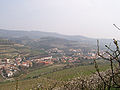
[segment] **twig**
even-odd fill
[[[120,29],[116,24],[113,24],[119,31]]]

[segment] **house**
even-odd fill
[[[52,59],[52,56],[49,56],[41,58],[41,60],[47,60]]]
[[[10,59],[6,59],[8,64],[9,62],[10,64]]]
[[[22,66],[29,67],[29,64],[26,62],[22,62]]]
[[[8,77],[12,77],[14,75],[12,71],[6,70],[6,72]]]
[[[32,62],[30,61],[25,61],[27,62],[22,62],[22,66],[28,67],[32,67]]]
[[[34,64],[30,61],[26,61],[29,65],[29,67],[32,67],[33,65]]]

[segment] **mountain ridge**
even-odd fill
[[[84,46],[84,44],[87,45],[93,45],[93,47],[96,46],[97,40],[98,39],[92,38],[91,38],[79,35],[64,35],[56,33],[50,32],[36,31],[26,31],[14,30],[10,30],[0,29],[0,37],[2,38],[15,39],[13,40],[17,39],[19,42],[19,39],[25,40],[25,39],[30,41],[31,39],[34,40],[32,39],[37,40],[38,40],[42,38],[46,38],[48,37],[52,38],[56,38],[59,40],[57,41],[64,39],[65,39],[66,42],[66,40],[75,41],[81,43],[83,43]],[[100,43],[100,46],[104,46],[105,44],[109,44],[113,41],[110,39],[99,39]],[[51,42],[53,42],[52,40]]]
[[[41,33],[42,34],[44,35],[40,36],[39,37],[45,37],[47,34],[49,36],[61,38],[62,37],[68,39],[68,37],[77,38],[87,39],[91,39],[95,40],[100,38],[92,38],[80,35],[68,35],[60,34],[55,32],[51,32],[37,31],[38,30],[34,31],[20,30],[10,30],[4,29],[0,29],[0,37],[2,32],[2,36],[7,36],[4,34],[8,34],[15,35],[15,34],[19,35],[20,38],[20,34],[21,36],[25,36],[25,34],[27,36],[31,34],[34,34],[32,35],[36,34],[37,35]],[[105,41],[105,39],[106,38],[101,38],[99,39],[104,39]],[[38,38],[38,37],[34,37],[37,38]],[[106,39],[107,40],[108,40],[110,39]],[[22,33],[23,35],[21,35]],[[28,34],[26,34],[26,33],[27,33]]]

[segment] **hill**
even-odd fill
[[[17,31],[13,30],[8,30],[0,29],[0,37],[4,37],[5,39],[5,37],[10,38],[15,38],[28,37],[32,39],[38,39],[44,37],[53,37],[62,38],[70,40],[74,40],[77,41],[81,39],[81,40],[85,40],[90,38],[88,38],[83,36],[74,36],[64,35],[56,33],[49,32],[35,31],[22,31],[18,30],[20,31],[16,30]]]
[[[39,54],[43,54],[44,52],[33,50],[28,46],[26,46],[22,44],[17,43],[11,40],[0,38],[0,58],[12,58],[18,55],[22,55],[27,56]]]
[[[33,42],[35,43],[39,46],[45,46],[49,44],[47,43],[50,43],[55,44],[53,45],[50,44],[50,47],[54,47],[54,45],[59,43],[59,45],[62,44],[64,44],[59,47],[63,47],[61,48],[71,46],[79,47],[86,46],[90,46],[91,49],[91,46],[94,47],[96,46],[96,41],[97,39],[90,38],[78,35],[71,36],[69,35],[64,35],[56,33],[47,32],[35,31],[28,31],[8,30],[0,29],[0,37],[10,39],[17,41],[17,43],[20,43],[25,44],[29,42],[29,44],[32,44]],[[113,41],[110,39],[99,39],[100,41],[100,46],[102,46],[106,44],[109,44]],[[39,45],[37,43],[41,44],[38,42],[44,43],[41,45]],[[69,45],[67,46],[64,45],[65,43],[65,42]],[[57,45],[55,45],[57,46],[59,46]]]

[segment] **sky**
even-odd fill
[[[120,0],[0,0],[0,29],[19,30],[27,30],[31,31],[32,30],[36,31],[55,32],[62,34],[69,35],[81,35],[93,38],[115,38],[120,39],[120,30],[118,30],[112,25],[115,24],[119,27],[120,25]]]

